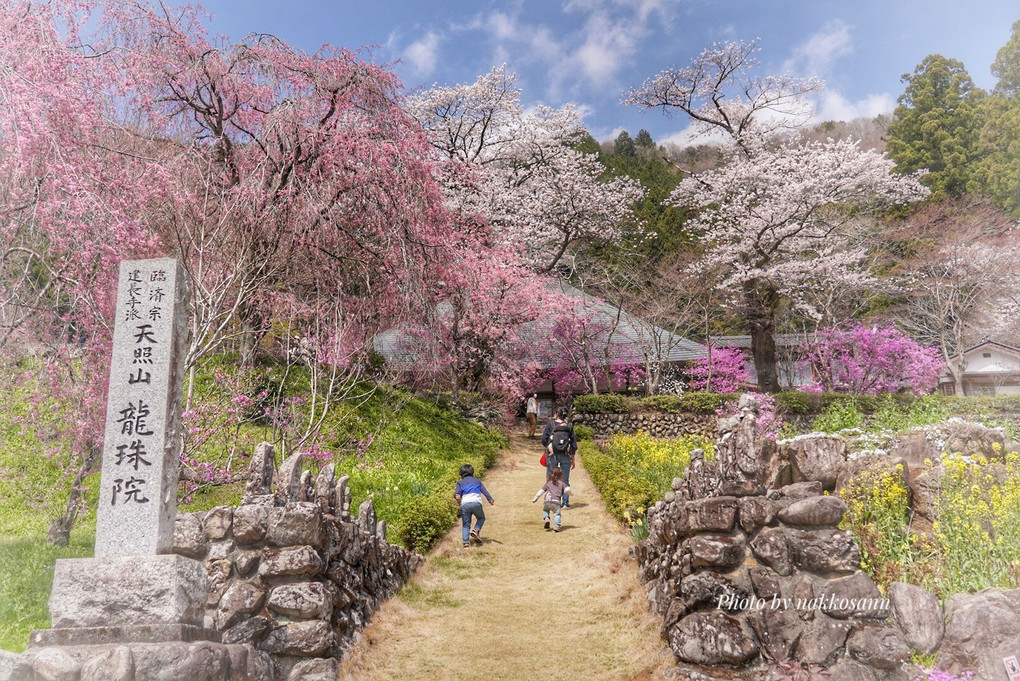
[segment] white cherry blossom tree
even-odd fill
[[[617,239],[627,231],[639,229],[631,207],[645,192],[632,178],[605,178],[605,169],[594,155],[581,153],[573,146],[584,133],[578,113],[570,105],[559,109],[540,107],[524,111],[515,77],[500,66],[471,84],[443,87],[437,86],[407,99],[404,107],[424,128],[439,157],[444,160],[444,179],[450,204],[465,215],[477,215],[491,223],[503,243],[516,249],[538,272],[549,273],[580,241],[597,242]]]
[[[687,67],[664,71],[629,94],[627,103],[688,115],[701,130],[725,133],[728,149],[719,167],[687,176],[670,196],[673,203],[699,210],[687,225],[705,244],[705,265],[724,269],[723,286],[739,295],[742,317],[752,336],[752,352],[761,390],[779,391],[775,337],[777,311],[787,302],[806,304],[799,293],[822,277],[830,281],[859,280],[867,246],[859,237],[861,231],[849,228],[860,216],[922,197],[925,191],[914,176],[893,175],[893,163],[878,152],[864,150],[853,140],[804,142],[793,132],[810,109],[803,96],[822,87],[818,81],[755,75],[754,43],[727,43],[706,50]]]

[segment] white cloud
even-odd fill
[[[524,34],[522,29],[518,24],[515,18],[508,15],[502,12],[495,12],[482,20],[482,24],[491,34],[494,39],[501,41],[519,41],[523,39]]]
[[[426,75],[432,72],[436,66],[441,39],[440,35],[434,32],[429,32],[423,37],[413,42],[405,49],[403,54],[404,60],[412,66],[417,75]]]
[[[692,122],[685,127],[656,140],[657,144],[674,144],[682,148],[690,146],[704,145],[714,145],[725,146],[732,143],[732,138],[725,132],[717,128],[706,131]]]
[[[550,88],[552,92],[561,88],[576,94],[579,88],[587,85],[602,89],[617,89],[620,72],[634,61],[642,41],[648,35],[654,15],[661,16],[663,23],[667,20],[668,0],[572,0],[564,5],[564,13],[576,15],[581,19],[578,28],[570,32],[562,41],[565,60],[549,63]],[[583,82],[578,82],[578,73],[583,77]]]
[[[783,65],[783,71],[799,76],[823,77],[830,72],[832,65],[840,58],[853,53],[853,45],[849,26],[842,21],[836,20],[825,25],[822,30],[812,35],[808,40],[794,48],[791,56]]]
[[[524,11],[525,3],[505,3],[498,11],[480,12],[447,29],[461,41],[469,41],[487,52],[487,58],[494,63],[505,63],[510,70],[529,77],[531,84],[521,83],[529,88],[531,98],[540,97],[550,102],[561,102],[582,97],[594,88],[602,92],[619,91],[622,87],[621,74],[634,64],[640,49],[652,30],[670,23],[670,15],[683,5],[677,0],[564,0],[555,14],[546,14],[538,21]],[[535,88],[540,73],[544,74],[541,95]]]
[[[828,121],[848,121],[858,118],[873,118],[881,114],[889,114],[895,109],[896,103],[895,98],[887,93],[871,94],[853,103],[837,91],[824,91],[818,97],[815,104],[815,113],[812,119],[813,123]]]
[[[528,24],[520,21],[517,16],[502,11],[484,15],[477,15],[466,23],[451,27],[459,32],[468,33],[477,31],[486,34],[485,39],[478,41],[480,45],[485,45],[492,53],[491,59],[493,64],[507,63],[512,70],[520,71],[520,65],[538,63],[559,63],[563,58],[561,44],[553,30],[541,24]]]
[[[613,82],[623,60],[634,54],[634,43],[632,37],[624,31],[613,30],[609,17],[603,14],[595,14],[590,17],[586,23],[584,32],[585,40],[571,55],[571,64],[566,65],[569,70],[578,69],[592,85],[604,87]]]

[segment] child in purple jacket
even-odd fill
[[[544,486],[533,496],[532,503],[536,502],[544,492],[545,498],[543,505],[543,515],[544,527],[547,531],[550,526],[550,512],[553,513],[554,526],[552,531],[559,532],[561,525],[561,508],[564,500],[570,489],[563,479],[563,469],[559,466],[551,468]]]

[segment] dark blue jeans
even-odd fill
[[[464,543],[468,543],[470,534],[472,515],[476,518],[474,529],[478,533],[484,524],[485,516],[482,504],[478,502],[469,502],[461,506],[462,530],[462,538]]]

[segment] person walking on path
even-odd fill
[[[574,459],[577,449],[577,444],[573,426],[568,419],[569,409],[565,406],[559,406],[554,419],[547,423],[542,433],[542,443],[547,452],[547,478],[554,467],[560,467],[563,472],[563,481],[568,487],[570,471],[575,465]],[[563,508],[570,508],[568,494],[563,494]]]
[[[463,547],[468,548],[470,539],[481,544],[480,532],[485,520],[485,516],[482,504],[483,496],[491,506],[494,502],[493,498],[479,479],[474,476],[474,467],[469,464],[463,464],[459,470],[460,479],[457,483],[454,493],[454,497],[460,504],[462,524],[462,535]],[[475,526],[471,529],[472,515],[475,519]]]
[[[532,503],[536,502],[544,492],[545,496],[543,504],[543,515],[544,529],[550,529],[550,511],[553,515],[553,532],[559,532],[561,527],[561,509],[563,497],[571,490],[563,481],[563,470],[559,467],[553,467],[546,482],[533,497]]]
[[[528,398],[526,406],[526,415],[528,426],[528,437],[532,439],[535,437],[538,413],[538,407],[537,392]]]

